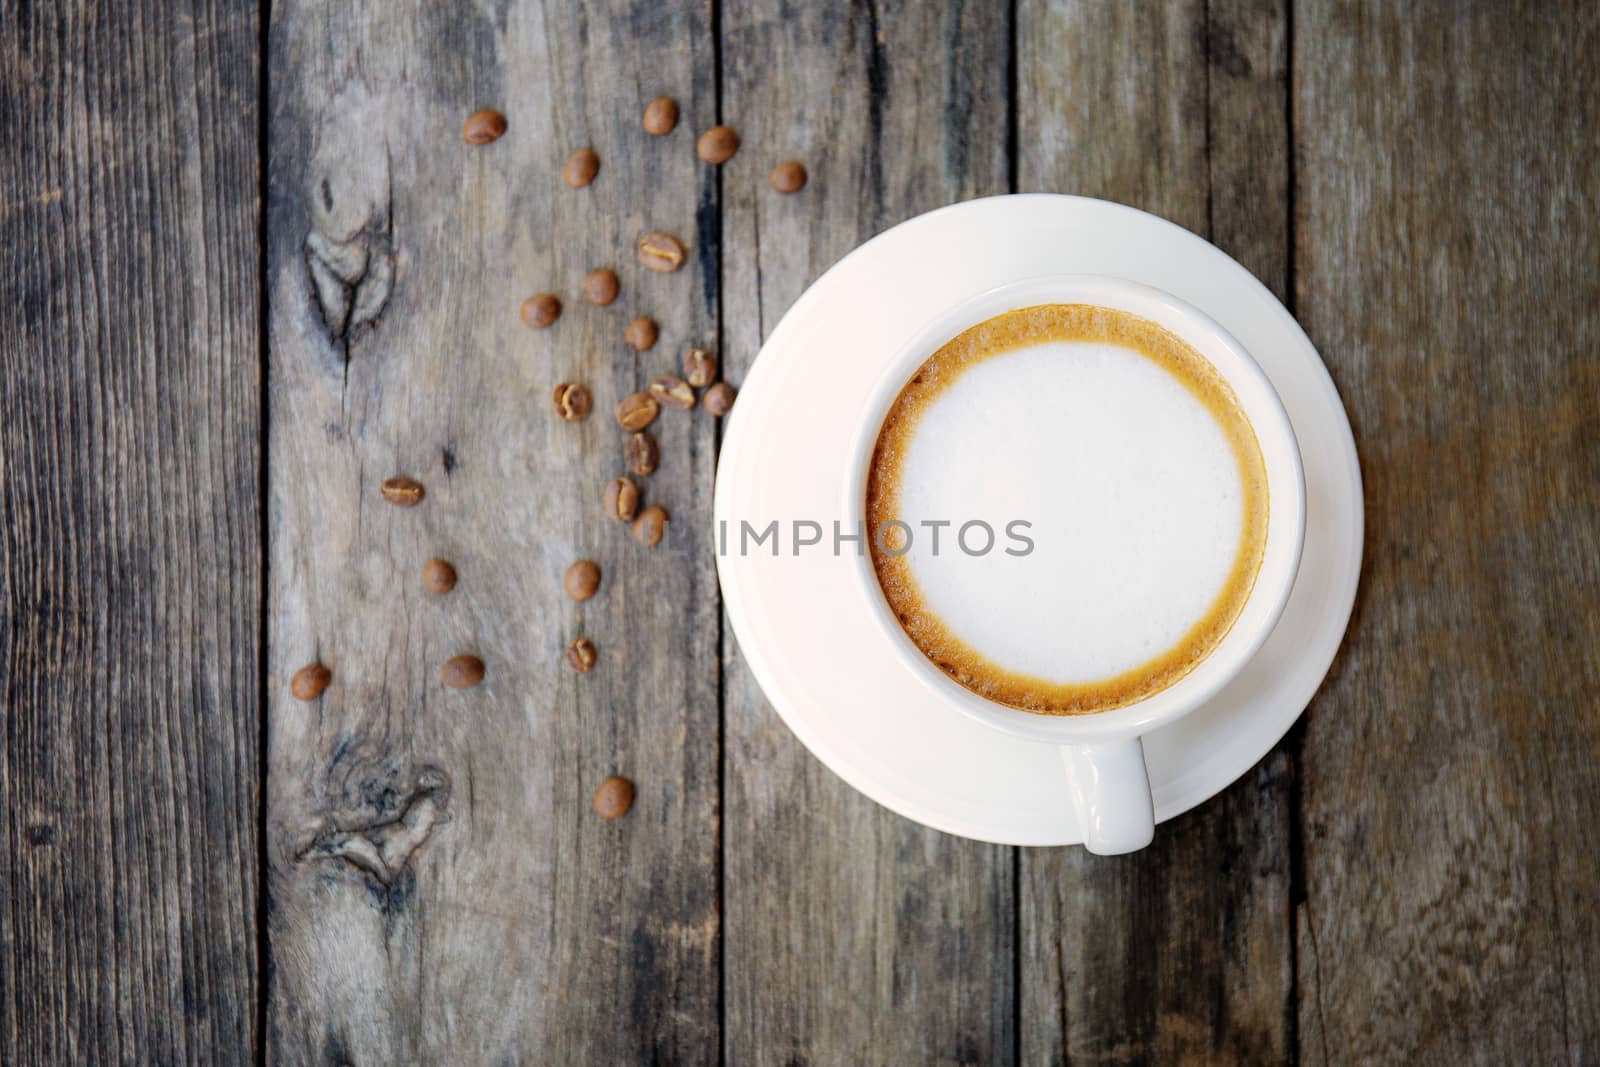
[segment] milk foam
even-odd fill
[[[906,558],[926,605],[958,638],[1002,668],[1059,683],[1093,682],[1133,669],[1174,647],[1217,601],[1238,553],[1245,520],[1240,466],[1219,421],[1177,377],[1137,351],[1111,343],[1052,340],[995,356],[967,367],[922,413],[900,468],[900,517],[916,531]],[[983,519],[997,530],[996,547],[983,557],[968,556],[956,545],[956,529],[971,519]],[[1006,522],[1027,519],[1035,549],[1027,556],[1007,556]],[[922,520],[949,520],[955,525],[940,531],[938,555]],[[974,529],[968,545],[979,548],[985,538]]]

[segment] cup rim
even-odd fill
[[[1008,310],[1048,303],[1088,303],[1124,311],[1156,321],[1193,345],[1229,381],[1255,431],[1268,471],[1269,500],[1268,541],[1252,592],[1225,638],[1189,673],[1161,691],[1121,707],[1080,715],[1050,715],[1027,711],[984,698],[959,684],[934,665],[901,628],[880,588],[867,547],[854,555],[853,574],[878,628],[886,633],[899,661],[917,677],[935,700],[993,728],[1035,741],[1059,744],[1112,741],[1137,736],[1198,709],[1239,673],[1269,636],[1292,592],[1303,546],[1306,504],[1303,466],[1293,427],[1273,385],[1244,347],[1206,313],[1166,291],[1116,276],[1099,274],[1051,274],[1026,277],[986,290],[934,317],[912,333],[885,367],[861,408],[844,478],[843,515],[868,535],[865,508],[867,472],[884,417],[915,369],[942,344],[969,327]]]

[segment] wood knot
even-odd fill
[[[431,835],[436,826],[449,820],[450,778],[442,769],[430,766],[419,770],[413,788],[401,805],[397,816],[388,820],[352,827],[330,826],[319,832],[312,842],[297,855],[298,860],[340,859],[371,875],[387,886],[392,885],[406,870],[415,852]]]
[[[371,221],[347,238],[336,239],[314,230],[306,236],[305,257],[320,315],[330,341],[346,349],[362,328],[374,325],[387,305],[394,284],[394,253],[389,221],[385,218]]]

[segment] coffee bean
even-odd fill
[[[659,334],[659,329],[655,321],[647,317],[639,317],[632,321],[626,330],[625,337],[628,344],[637,350],[643,351],[651,348],[656,344]]]
[[[614,521],[630,521],[636,516],[639,500],[639,492],[635,483],[627,476],[619,476],[607,484],[604,499],[604,510],[608,517]]]
[[[595,595],[601,583],[601,570],[592,560],[582,559],[572,564],[567,571],[564,580],[564,588],[568,596],[577,601],[586,601]]]
[[[647,430],[630,435],[625,446],[625,461],[628,468],[632,473],[643,476],[648,476],[656,470],[658,464],[659,452],[656,440]]]
[[[426,492],[421,483],[411,478],[402,476],[386,479],[380,487],[381,496],[391,504],[402,507],[411,507],[421,502]]]
[[[320,662],[312,662],[299,669],[292,677],[290,689],[294,698],[303,702],[313,700],[320,696],[329,686],[332,676],[331,671]]]
[[[687,383],[693,388],[703,388],[714,382],[717,372],[717,360],[709,351],[699,348],[690,348],[684,356],[683,367]]]
[[[717,417],[721,417],[727,414],[733,405],[736,394],[736,390],[726,382],[717,382],[706,391],[702,398],[702,407],[710,414]]]
[[[611,304],[617,297],[619,290],[619,282],[616,273],[609,268],[596,268],[585,277],[584,292],[586,298],[593,306],[604,306]]]
[[[436,558],[428,561],[423,567],[423,578],[425,586],[433,593],[442,595],[450,592],[457,584],[457,573],[453,565],[442,559]]]
[[[469,688],[481,682],[485,674],[485,665],[482,659],[472,655],[458,655],[446,661],[441,672],[441,681],[448,687],[459,689]]]
[[[507,122],[504,116],[496,110],[487,108],[478,111],[469,116],[465,122],[463,130],[464,141],[476,145],[487,144],[496,140],[507,131]]]
[[[616,406],[614,414],[617,422],[623,429],[631,432],[641,430],[650,425],[659,414],[659,403],[649,393],[639,392],[627,396]]]
[[[579,188],[587,186],[596,178],[600,165],[599,157],[592,148],[585,147],[574,152],[569,158],[563,168],[563,179],[571,188]]]
[[[632,782],[623,777],[610,777],[603,782],[594,795],[593,806],[596,813],[604,819],[615,819],[626,815],[631,808],[635,798],[635,788]]]
[[[521,304],[520,315],[525,324],[531,328],[542,329],[549,327],[559,318],[562,308],[559,298],[550,293],[541,293],[530,297]]]
[[[699,138],[696,146],[699,157],[706,162],[715,165],[719,165],[732,158],[740,146],[740,138],[735,131],[724,125],[718,125],[707,130]]]
[[[584,385],[572,383],[561,383],[554,388],[552,398],[556,412],[563,420],[574,421],[582,419],[590,412],[592,405],[591,394]]]
[[[653,379],[649,387],[650,394],[662,405],[678,410],[691,410],[695,403],[694,393],[687,383],[675,376],[665,375]]]
[[[665,509],[657,505],[650,505],[643,509],[634,521],[631,528],[634,539],[639,543],[648,547],[652,547],[658,544],[662,538],[666,525],[670,517]]]
[[[592,641],[587,638],[577,638],[566,646],[564,658],[568,666],[578,673],[586,673],[593,668],[597,658],[597,651]]]
[[[804,187],[807,181],[807,173],[804,165],[797,161],[785,161],[774,168],[769,177],[772,188],[781,193],[790,194],[798,191]]]
[[[655,136],[662,136],[671,132],[677,124],[679,111],[677,103],[673,99],[666,97],[659,97],[651,100],[644,112],[643,121],[644,130]]]
[[[637,247],[639,263],[649,269],[661,273],[676,272],[686,260],[686,251],[681,241],[673,235],[658,231],[654,231],[641,236]]]

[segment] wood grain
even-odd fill
[[[0,684],[5,718],[0,751],[0,1063],[247,1063],[256,1041],[261,589],[257,73],[258,22],[253,4],[0,4],[0,540]]]
[[[1299,924],[1300,1039],[1307,1062],[1443,1064],[1584,1063],[1600,1051],[1600,865],[1600,658],[1600,526],[1600,166],[1592,149],[1600,112],[1591,69],[1600,38],[1595,6],[1312,3],[1296,11],[1293,71],[1298,146],[1296,280],[1301,317],[1341,386],[1362,450],[1368,520],[1363,588],[1345,659],[1307,725],[1303,773],[1305,894]]]
[[[1587,6],[1198,0],[1156,6],[1027,0],[1008,5],[555,3],[464,6],[417,1],[271,4],[269,153],[259,146],[265,4],[7,4],[0,0],[0,1013],[0,1063],[807,1063],[1587,1063],[1600,1049],[1600,563],[1600,98],[1592,89],[1600,10]],[[807,754],[764,701],[720,616],[708,532],[716,425],[702,415],[662,415],[662,467],[643,488],[674,515],[665,544],[648,552],[603,518],[599,493],[624,462],[611,405],[710,342],[737,383],[777,318],[820,271],[868,236],[921,210],[1011,187],[1106,196],[1154,211],[1213,239],[1289,300],[1342,389],[1363,456],[1368,522],[1364,584],[1346,646],[1296,736],[1218,798],[1160,828],[1153,848],[1132,858],[985,846],[922,829],[857,795]],[[692,247],[688,270],[659,277],[634,264],[633,238],[659,227]],[[744,135],[742,152],[719,171],[694,159],[693,135],[721,118]],[[615,772],[639,783],[633,812],[603,823],[588,808],[596,785]],[[580,606],[561,594],[561,573],[581,555],[604,567],[602,595]],[[557,381],[586,382],[597,404],[586,422],[557,421],[548,394]],[[659,93],[677,97],[684,117],[671,137],[644,136],[639,113]],[[567,307],[553,330],[526,330],[517,306],[547,288]],[[604,310],[580,300],[583,273],[615,266],[624,295]],[[460,124],[483,105],[509,116],[504,139],[472,148]],[[298,703],[287,679],[312,658],[334,669],[326,696]],[[487,661],[482,685],[447,690],[438,672],[458,652]],[[585,144],[603,161],[592,188],[567,189],[560,164]],[[461,583],[443,598],[424,589],[420,567],[433,555],[454,561]],[[376,486],[400,473],[426,483],[422,505],[396,510]],[[765,176],[788,157],[811,169],[806,191],[779,197]],[[661,322],[661,342],[640,355],[621,342],[636,313]],[[559,654],[579,634],[597,642],[599,666],[578,677]]]
[[[714,337],[717,239],[712,173],[695,160],[691,130],[712,120],[714,64],[707,10],[628,3],[467,8],[417,2],[274,5],[269,280],[271,299],[271,560],[269,836],[272,1060],[285,1063],[715,1062],[718,1046],[717,600],[708,535],[714,425],[706,415],[666,412],[654,428],[664,456],[644,495],[672,512],[667,540],[647,551],[602,514],[602,487],[623,469],[623,435],[609,413],[620,398],[675,367],[685,346]],[[689,269],[659,276],[636,265],[634,239],[659,227],[691,245]],[[591,794],[612,773],[638,783],[632,813],[608,823],[590,811]],[[685,119],[678,133],[658,141],[641,130],[643,105],[660,92],[679,99]],[[317,703],[294,702],[284,682],[312,657],[332,666],[334,684]],[[557,419],[549,395],[560,380],[587,383],[596,408],[582,423]],[[603,264],[621,274],[623,295],[610,308],[590,308],[579,296],[585,272]],[[580,556],[604,570],[600,595],[580,606],[563,596],[562,574]],[[438,682],[442,662],[460,652],[481,656],[488,674],[479,687],[448,691]],[[523,298],[548,288],[566,304],[554,328],[531,332],[517,316]],[[482,148],[462,142],[465,116],[488,105],[505,112],[509,132]],[[562,161],[582,145],[599,152],[599,178],[585,190],[562,184]],[[428,496],[411,510],[386,505],[376,490],[392,474],[419,478]],[[461,581],[446,597],[424,591],[419,570],[434,555],[453,561]],[[599,665],[581,677],[562,665],[564,643],[582,634],[598,645]],[[622,339],[636,313],[661,322],[661,343],[637,356]]]
[[[1021,851],[1021,1050],[1024,1063],[1283,1063],[1294,1055],[1291,917],[1291,765],[1281,745],[1241,781],[1194,811],[1157,828],[1154,845],[1135,856],[1095,857],[1078,848]],[[1130,203],[1210,237],[1282,296],[1288,263],[1288,219],[1285,12],[1278,2],[1232,2],[1131,5],[1023,1],[1018,10],[1018,172],[1021,190],[1077,193]]]
[[[1013,851],[933,832],[878,807],[836,778],[802,747],[764,700],[728,629],[724,640],[727,940],[725,974],[727,1062],[742,1064],[1001,1064],[1015,1061]],[[904,218],[955,200],[1005,191],[1009,22],[1002,5],[791,5],[761,2],[722,12],[723,119],[741,131],[746,148],[721,171],[724,217],[724,350],[731,374],[741,375],[782,313],[818,274],[861,241]],[[766,185],[770,167],[787,158],[804,160],[812,180],[801,193],[782,197]]]

